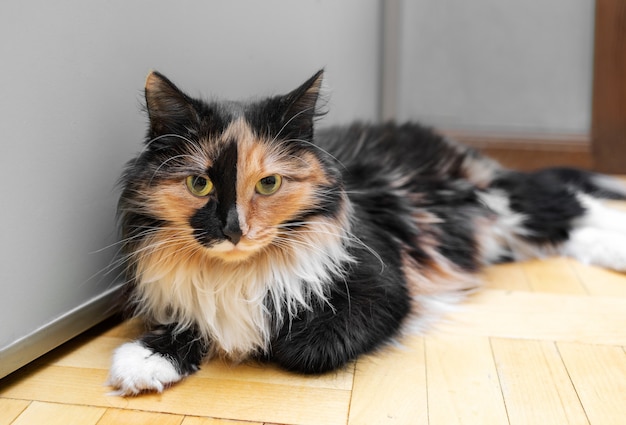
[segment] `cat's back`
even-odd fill
[[[316,144],[337,160],[343,170],[352,173],[370,172],[383,173],[396,173],[409,172],[414,175],[417,173],[422,175],[437,176],[449,175],[453,168],[458,167],[464,156],[471,154],[472,150],[440,135],[429,128],[416,123],[395,124],[391,122],[383,124],[369,124],[357,122],[348,126],[332,127],[319,130],[316,136]]]

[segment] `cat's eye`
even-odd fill
[[[191,175],[186,178],[186,185],[188,189],[192,194],[196,196],[203,197],[208,195],[212,192],[213,188],[213,184],[210,179],[206,176],[202,175]]]
[[[282,178],[279,174],[274,174],[263,178],[258,181],[255,186],[256,192],[262,195],[271,195],[275,193],[280,187],[282,183]]]

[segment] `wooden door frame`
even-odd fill
[[[622,0],[596,0],[595,32],[594,49],[594,66],[591,141],[594,168],[599,171],[610,173],[626,174],[626,2]]]

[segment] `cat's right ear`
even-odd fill
[[[171,133],[175,133],[180,129],[184,129],[197,120],[197,114],[190,98],[186,95],[164,76],[156,71],[152,71],[146,78],[145,91],[146,106],[150,123],[150,129],[152,136],[156,136]]]

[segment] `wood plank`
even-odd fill
[[[111,363],[112,354],[115,348],[127,341],[124,339],[101,336],[91,340],[78,343],[70,343],[61,347],[49,356],[40,359],[42,364],[50,364],[58,366],[62,366],[93,369],[103,369],[108,370]]]
[[[595,296],[622,297],[626,297],[626,274],[613,271],[598,267],[583,264],[574,260],[571,260],[570,266],[577,275],[585,287],[588,294]]]
[[[484,287],[490,289],[498,289],[516,291],[532,291],[527,277],[522,266],[518,263],[507,263],[490,266],[483,271],[483,277]]]
[[[124,321],[116,326],[108,330],[102,334],[104,336],[117,338],[121,338],[127,340],[133,340],[135,339],[145,332],[146,328],[142,321],[136,318]]]
[[[427,403],[424,346],[423,338],[418,337],[407,337],[402,340],[402,347],[389,347],[378,353],[362,357],[357,362],[348,424],[353,425],[368,424],[416,424],[427,423]]]
[[[557,345],[577,393],[592,424],[623,424],[626,417],[626,354],[621,347],[568,343],[560,342]]]
[[[224,419],[195,417],[187,416],[183,421],[181,425],[265,425],[261,422],[237,421]]]
[[[492,348],[508,413],[509,423],[513,425],[522,424],[526,425],[535,424],[589,424],[587,418],[569,378],[566,370],[553,343],[542,341],[524,341],[500,339],[492,339]]]
[[[508,423],[507,415],[489,340],[488,338],[474,337],[429,337],[425,339],[428,391],[428,407],[429,425],[478,424],[486,425],[491,424],[497,425]]]
[[[97,425],[118,425],[122,424],[143,425],[181,425],[184,418],[183,416],[159,413],[136,411],[132,410],[114,409],[107,409]]]
[[[0,398],[0,425],[9,425],[27,408],[31,401],[19,400],[7,399]]]
[[[201,370],[197,373],[197,377],[223,380],[288,385],[299,387],[322,388],[351,391],[353,382],[355,363],[349,364],[343,369],[320,375],[300,375],[286,371],[272,364],[266,364],[251,362],[235,365],[220,359],[214,359],[203,364]]]
[[[106,409],[97,407],[62,404],[45,403],[34,401],[28,407],[13,423],[13,425],[30,425],[35,424],[58,425],[86,425],[97,424],[100,419],[104,414]]]
[[[389,347],[376,354],[362,357],[357,363],[350,414],[350,424],[371,423],[411,423],[425,421],[427,407],[426,400],[423,340],[417,336],[403,339],[401,347]],[[402,394],[409,395],[408,399]]]
[[[569,264],[569,259],[561,257],[555,257],[548,260],[535,260],[522,262],[520,264],[529,282],[529,285],[533,291],[558,294],[571,294],[586,295],[586,290],[576,274],[571,268]]]
[[[148,394],[127,398],[107,396],[108,388],[103,387],[107,374],[107,370],[49,366],[31,369],[20,375],[12,375],[0,392],[0,397],[108,407],[196,416],[205,416],[243,420],[283,423],[320,424],[346,424],[350,399],[350,391],[322,388],[203,378],[192,376],[161,394]]]
[[[485,289],[471,296],[435,326],[433,332],[454,335],[473,335],[556,341],[581,342],[614,345],[626,345],[626,300],[622,298],[533,293]]]

